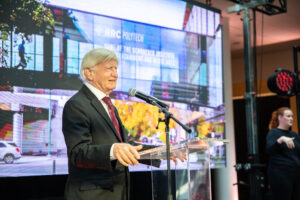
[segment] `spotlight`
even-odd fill
[[[291,96],[295,94],[296,80],[295,82],[296,77],[294,73],[293,73],[288,70],[279,68],[280,69],[275,70],[275,73],[270,76],[267,81],[268,87],[271,91],[278,94],[279,95],[287,96]]]

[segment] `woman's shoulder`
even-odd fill
[[[268,133],[272,133],[270,134],[275,133],[281,133],[281,130],[277,128],[272,128],[274,129],[270,129]]]
[[[299,134],[295,133],[297,132],[291,131],[290,132],[291,134],[297,137],[300,137]]]
[[[278,137],[284,134],[284,130],[283,132],[282,130],[277,128],[272,128],[274,129],[270,129],[267,135],[267,137]]]

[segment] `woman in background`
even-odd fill
[[[300,138],[297,133],[290,130],[293,123],[293,113],[290,108],[282,107],[273,112],[269,125],[270,130],[267,135],[266,142],[266,148],[269,158],[268,175],[272,198],[274,200],[300,200]]]

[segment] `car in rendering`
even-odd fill
[[[10,164],[14,163],[14,161],[21,158],[21,155],[20,150],[16,145],[12,145],[15,143],[11,143],[6,141],[0,141],[0,160],[5,162],[6,164]]]

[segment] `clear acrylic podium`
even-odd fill
[[[177,158],[177,166],[172,159],[171,161],[172,179],[172,186],[173,199],[180,200],[211,200],[210,163],[210,148],[217,146],[224,145],[227,141],[223,140],[207,139],[194,138],[196,139],[170,145],[170,152],[171,158],[185,157],[186,159],[183,163]],[[150,167],[152,180],[152,200],[168,200],[168,185],[167,172],[166,149],[166,145],[152,149],[150,149],[140,152],[141,159],[150,159],[154,166],[157,165],[157,161],[161,160],[160,167]]]

